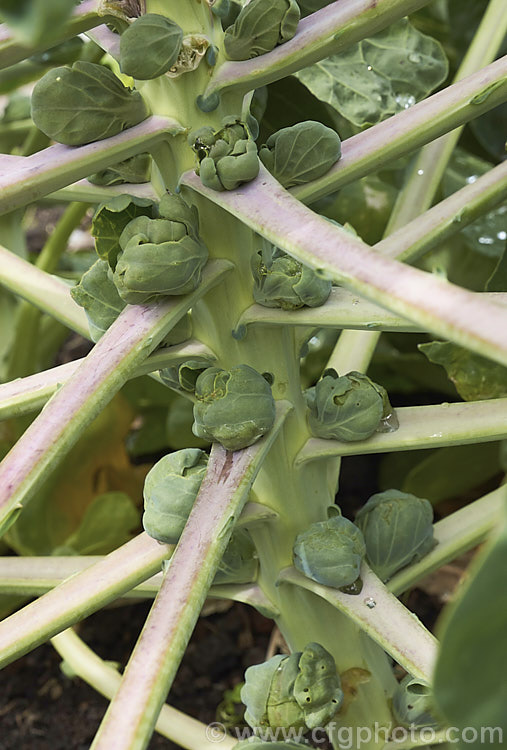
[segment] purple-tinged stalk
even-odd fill
[[[216,261],[205,268],[201,284],[195,292],[176,298],[169,298],[140,306],[127,306],[85,359],[75,373],[55,395],[0,464],[0,526],[3,531],[14,521],[25,503],[75,443],[83,431],[158,345],[183,314],[232,267],[227,261]]]
[[[247,499],[251,485],[291,406],[288,402],[278,402],[276,423],[272,430],[255,444],[241,451],[231,452],[214,443],[212,448],[206,474],[185,527],[168,566],[160,589],[126,669],[119,689],[112,701],[91,747],[95,750],[141,750],[148,745],[157,717],[169,691],[207,594],[240,513]]]
[[[205,187],[194,173],[186,172],[182,179],[182,184],[204,196],[234,215],[274,244],[336,282],[407,318],[426,330],[433,332],[503,364],[507,364],[507,309],[437,277],[380,255],[360,240],[341,228],[335,226],[310,210],[283,188],[265,169],[261,168],[259,175],[255,180],[233,192],[218,193]]]

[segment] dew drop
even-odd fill
[[[417,64],[421,62],[421,56],[417,53],[411,53],[408,55],[408,59],[409,61]]]
[[[494,238],[487,236],[482,236],[478,238],[478,242],[483,245],[490,245],[494,243]]]
[[[503,240],[507,239],[507,232],[505,231],[501,231],[497,233],[497,237],[499,240]]]
[[[470,184],[474,183],[477,179],[477,175],[470,175],[466,180],[467,183]]]
[[[372,597],[368,597],[364,599],[364,602],[367,607],[371,609],[375,608],[376,604],[376,602]]]
[[[415,104],[416,100],[413,95],[399,94],[395,96],[395,100],[398,105],[401,109],[407,109]]]
[[[424,174],[424,170],[423,169],[419,169],[417,172],[418,175],[421,176]]]
[[[370,65],[368,65],[367,68],[368,71],[371,71],[372,70],[372,66]]]

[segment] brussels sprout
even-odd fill
[[[194,214],[190,208],[179,196],[167,196],[158,207],[165,217],[170,215],[173,207],[175,219],[167,218],[152,219],[146,216],[140,216],[130,221],[125,227],[120,235],[119,242],[122,251],[119,255],[113,277],[114,282],[122,299],[129,304],[141,304],[154,296],[163,295],[178,295],[187,293],[195,289],[199,284],[202,270],[208,258],[208,250],[197,235],[197,224],[193,220]]]
[[[183,39],[183,31],[178,24],[166,17],[153,13],[148,13],[137,18],[122,34],[120,38],[120,67],[122,72],[136,79],[143,80],[154,79],[168,71],[178,58]]]
[[[310,268],[285,253],[281,249],[266,243],[261,251],[252,257],[252,268],[254,279],[253,295],[256,302],[263,306],[281,308],[287,310],[294,310],[304,306],[315,307],[324,304],[329,296],[332,286],[331,281],[321,278]]]
[[[384,582],[403,567],[420,559],[430,551],[434,545],[433,526],[433,508],[428,500],[392,489],[372,495],[356,515],[356,523],[361,529],[365,538],[367,558],[372,568]]]
[[[228,450],[237,450],[250,446],[273,427],[275,416],[275,405],[270,386],[261,374],[247,365],[238,365],[229,371],[214,367],[207,369],[197,378],[195,392],[197,402],[194,406],[194,423],[192,429],[195,435],[204,439],[219,442]]]
[[[341,142],[337,133],[330,128],[318,122],[312,121],[304,121],[293,126],[284,128],[272,134],[264,145],[259,149],[259,158],[276,179],[285,187],[289,187],[306,183],[323,175],[338,161],[341,155]]]
[[[371,381],[366,375],[353,371],[340,378],[333,369],[325,370],[324,376],[316,385],[305,391],[305,397],[309,410],[308,422],[313,436],[328,439],[335,439],[349,442],[367,439],[378,429],[382,422],[392,411],[385,389]]]
[[[262,664],[249,667],[245,673],[245,684],[241,691],[241,697],[246,706],[245,719],[251,727],[304,728],[310,729],[327,724],[339,709],[343,699],[340,680],[333,657],[318,643],[309,643],[302,652],[295,652],[289,656],[277,655]]]
[[[247,128],[236,118],[224,118],[224,127],[220,130],[215,132],[209,127],[205,127],[193,132],[189,137],[189,141],[199,160],[199,164],[196,170],[205,186],[217,191],[232,190],[245,182],[251,181],[258,175],[259,165],[256,143],[251,139]]]
[[[399,724],[406,727],[412,727],[419,729],[426,727],[437,728],[439,723],[435,717],[431,714],[432,704],[432,692],[430,686],[420,680],[412,678],[411,675],[406,675],[403,679],[394,693],[392,705],[394,717]]]
[[[147,474],[144,486],[144,502],[143,527],[150,536],[162,542],[176,544],[181,534],[207,469],[208,455],[198,448],[188,448],[167,455],[157,462]]]
[[[49,137],[62,144],[73,146],[82,145],[114,136],[126,129],[138,124],[149,116],[149,112],[141,94],[126,87],[112,71],[102,65],[81,61],[77,61],[70,67],[60,67],[50,70],[35,85],[32,95],[32,117],[36,126]]]
[[[245,60],[256,57],[272,50],[276,46],[292,39],[295,34],[300,17],[300,11],[296,0],[252,0],[243,7],[233,24],[227,28],[224,38],[224,45],[227,56],[233,60]]]
[[[108,275],[109,266],[106,260],[97,260],[88,271],[84,273],[79,283],[69,291],[76,304],[84,308],[88,321],[92,340],[96,342],[116,319],[125,306],[125,302],[119,297],[116,287]]]
[[[252,582],[256,578],[258,567],[258,561],[255,546],[248,532],[244,529],[239,528],[234,530],[218,569],[214,579],[214,584],[243,584]]]
[[[7,104],[0,119],[1,122],[7,124],[31,118],[31,102],[30,97],[22,94],[14,93],[9,99]]]
[[[96,185],[105,186],[109,186],[127,183],[138,184],[148,182],[150,178],[151,168],[151,156],[147,153],[142,153],[134,156],[119,163],[98,172],[88,177],[88,181]]]
[[[350,521],[342,516],[333,515],[326,521],[312,523],[304,532],[297,536],[293,547],[294,563],[295,567],[311,579],[319,583],[336,588],[346,587],[355,582],[359,576],[361,562],[365,553],[365,542],[361,530]]]
[[[196,383],[198,377],[208,366],[203,360],[195,359],[191,359],[178,366],[169,368],[165,368],[159,371],[161,380],[167,385],[173,388],[180,388],[186,391],[194,392]]]

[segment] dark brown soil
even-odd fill
[[[60,669],[60,657],[50,645],[44,645],[4,669],[0,686],[0,750],[87,750],[107,707],[107,701],[79,678],[67,678]],[[273,623],[241,605],[234,605],[225,612],[200,618],[170,696],[170,704],[208,724],[215,719],[215,712],[224,692],[242,680],[245,668],[264,659]],[[144,603],[101,611],[87,619],[80,627],[79,634],[101,657],[125,665],[148,612],[149,605]],[[177,746],[161,736],[155,734],[149,746],[150,750],[178,750]]]

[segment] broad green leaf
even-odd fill
[[[81,555],[88,555],[107,554],[130,539],[136,529],[140,524],[140,510],[136,508],[129,496],[123,492],[109,492],[97,496],[88,507],[78,528],[55,553],[66,554],[77,553]]]
[[[141,502],[143,481],[146,470],[146,466],[131,466],[124,445],[134,414],[126,400],[120,396],[116,396],[87,429],[78,442],[53,474],[23,511],[7,533],[7,541],[16,552],[25,555],[50,555],[53,550],[66,544],[66,540],[77,530],[82,521],[87,509],[99,495],[112,492],[125,492],[136,502]]]
[[[154,204],[149,200],[126,195],[119,195],[98,207],[92,222],[92,233],[95,238],[95,244],[97,252],[100,258],[109,262],[110,266],[114,268],[117,256],[121,250],[118,240],[120,235],[127,224],[134,218],[141,216],[147,216],[152,217],[152,209]]]
[[[376,175],[371,175],[345,186],[336,196],[331,204],[324,207],[322,213],[342,224],[348,223],[352,225],[361,238],[368,244],[374,244],[382,238],[397,195],[396,189]]]
[[[484,291],[489,279],[493,274],[498,263],[498,257],[487,256],[473,248],[466,238],[464,232],[460,232],[451,237],[419,260],[417,267],[434,274],[442,276],[452,283],[470,290],[480,292]]]
[[[500,161],[505,158],[507,130],[507,103],[504,103],[472,121],[470,127],[480,144],[488,153],[494,159]]]
[[[50,42],[58,36],[62,27],[70,16],[78,0],[0,0],[0,20],[5,21],[22,40],[30,45],[38,45],[42,43]]]
[[[385,483],[385,477],[388,476],[389,466],[382,468],[382,487],[387,489],[393,486],[399,487],[402,491],[426,498],[434,504],[451,498],[462,497],[487,481],[500,474],[501,470],[499,458],[499,445],[497,442],[446,447],[430,452],[426,451],[418,452],[414,457],[417,463],[409,467],[404,477],[398,475],[398,484]],[[392,453],[388,458],[395,472],[401,456]]]
[[[333,106],[343,117],[360,127],[367,127],[411,106],[426,96],[445,80],[448,70],[448,63],[440,44],[430,37],[420,33],[404,18],[373,37],[363,40],[342,53],[331,56],[297,73],[297,77],[318,98]]]
[[[461,730],[468,728],[463,741],[455,746],[461,750],[503,746],[502,738],[498,734],[498,730],[503,731],[503,737],[507,736],[507,588],[505,584],[505,573],[507,569],[507,507],[499,531],[474,562],[467,581],[462,588],[455,602],[445,609],[439,624],[441,646],[434,677],[434,696],[438,710],[443,714],[448,725],[457,727]],[[497,728],[497,734],[481,743],[481,732],[486,728]],[[470,728],[477,730],[477,736],[474,741]]]
[[[489,257],[498,258],[503,254],[507,237],[507,201],[481,217],[464,228],[461,233],[466,245],[473,250]],[[443,189],[445,198],[463,187],[476,181],[478,177],[489,171],[493,165],[460,149],[456,149],[453,153],[443,179]]]
[[[443,366],[449,378],[454,384],[460,396],[466,401],[480,400],[507,397],[507,369],[499,364],[487,359],[451,342],[441,342],[435,341],[420,345],[419,348],[430,361]]]

